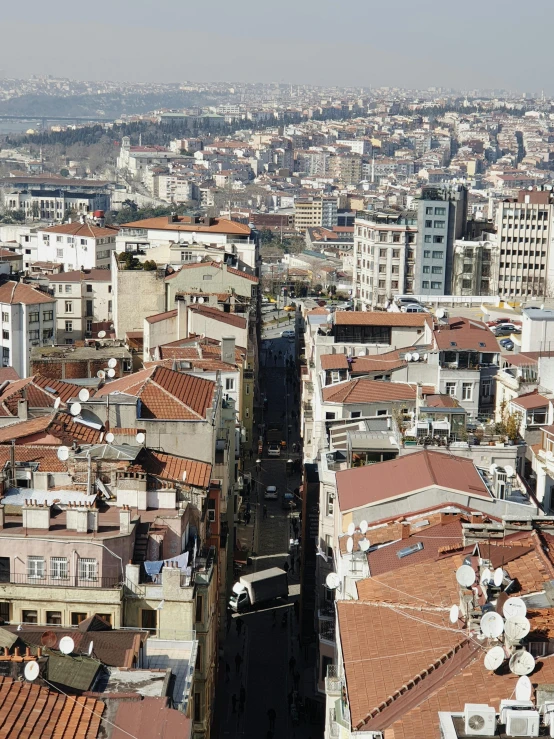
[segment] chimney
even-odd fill
[[[410,534],[410,524],[405,522],[402,523],[401,534],[401,539],[404,540],[409,538]]]
[[[224,336],[221,340],[221,361],[228,364],[235,365],[235,336]]]
[[[18,402],[18,417],[20,421],[24,421],[28,420],[28,403],[26,399],[19,399]]]
[[[120,520],[120,534],[129,534],[131,530],[131,512],[130,507],[126,505],[121,508],[119,512]]]
[[[176,296],[177,310],[177,339],[185,339],[189,337],[188,320],[188,307],[186,301],[186,297],[182,295]]]
[[[67,508],[66,515],[66,526],[67,530],[73,530],[80,533],[87,533],[88,529],[88,508],[81,506]]]
[[[25,528],[50,530],[50,515],[51,511],[49,505],[40,505],[31,499],[22,508],[23,526]]]

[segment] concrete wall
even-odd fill
[[[113,319],[117,338],[124,338],[127,331],[142,331],[144,318],[164,311],[164,281],[157,271],[131,270],[122,270],[118,268],[115,256],[112,260],[113,292]]]
[[[177,316],[171,316],[160,321],[150,322],[145,318],[143,322],[143,361],[151,361],[150,350],[158,346],[175,341],[179,338],[178,333],[178,321]]]

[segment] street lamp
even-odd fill
[[[256,459],[256,472],[259,473],[260,471],[261,459],[257,458],[259,459]]]

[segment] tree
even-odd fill
[[[62,168],[60,171],[60,175],[63,177],[69,177],[70,175],[70,173],[68,169],[66,168]]]

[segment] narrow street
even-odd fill
[[[321,709],[311,698],[313,694],[313,669],[305,665],[298,641],[298,621],[295,603],[299,597],[298,549],[294,544],[293,518],[298,518],[300,506],[292,514],[282,508],[282,493],[286,489],[292,493],[300,484],[300,471],[287,475],[287,459],[301,459],[301,452],[292,453],[292,445],[299,443],[297,420],[291,412],[298,411],[297,380],[287,380],[286,359],[294,357],[295,343],[279,336],[284,326],[267,331],[260,358],[261,376],[261,395],[268,398],[262,421],[266,430],[271,423],[282,424],[288,445],[279,458],[268,458],[266,444],[258,465],[255,457],[245,465],[252,473],[252,492],[250,496],[251,519],[249,525],[239,525],[237,536],[253,550],[252,563],[239,574],[244,574],[294,562],[289,574],[289,603],[278,601],[251,613],[242,614],[238,623],[236,616],[229,620],[227,636],[223,648],[223,661],[217,693],[217,713],[213,735],[222,739],[273,739],[289,737],[300,739],[316,739],[322,736]],[[266,485],[275,485],[280,493],[278,499],[263,501]],[[276,713],[275,727],[271,733],[268,713],[272,708]],[[289,708],[294,696],[299,698],[297,715]],[[241,690],[245,700],[241,705]]]

